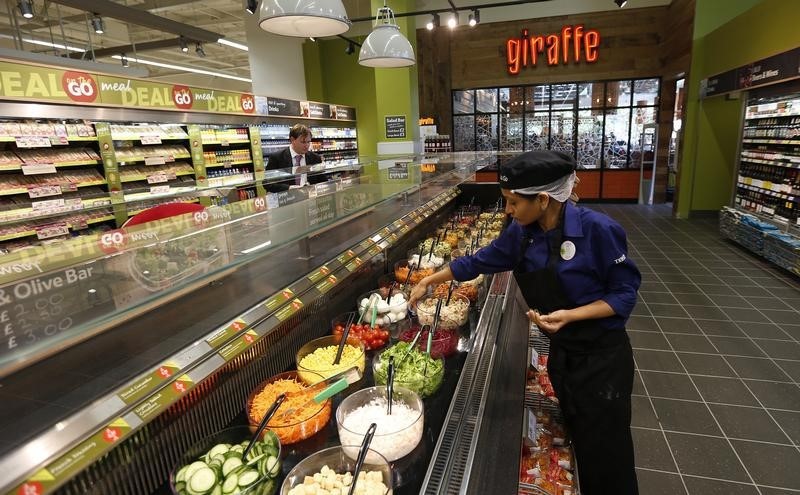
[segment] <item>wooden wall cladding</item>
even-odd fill
[[[611,170],[609,171],[604,171],[602,183],[602,198],[609,200],[638,200],[639,196],[640,176],[639,170]]]
[[[580,170],[576,172],[579,179],[579,184],[574,188],[575,192],[581,200],[600,199],[600,184],[601,174],[599,170]]]

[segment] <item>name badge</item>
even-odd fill
[[[561,246],[560,251],[561,258],[566,261],[572,260],[576,253],[576,247],[574,243],[570,241],[564,241]]]

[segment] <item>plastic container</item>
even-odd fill
[[[358,319],[358,312],[348,312],[340,315],[332,320],[332,334],[339,338],[343,333],[347,322],[351,321],[351,328],[348,336],[360,340],[364,346],[366,350],[372,350],[382,348],[390,341],[391,333],[389,327],[384,325],[376,325],[371,328],[369,319],[365,318],[360,325],[356,323]]]
[[[456,353],[460,337],[457,329],[447,329],[437,328],[434,332],[431,348],[431,357],[435,359],[448,357]],[[421,327],[418,325],[414,325],[399,335],[399,340],[406,342],[411,342]],[[426,351],[427,347],[428,330],[425,329],[418,340],[417,347],[420,351]]]
[[[355,470],[356,461],[345,453],[346,448],[348,452],[353,449],[359,450],[360,446],[336,446],[319,451],[307,457],[297,464],[288,474],[281,487],[280,495],[289,495],[292,488],[302,485],[307,477],[312,477],[321,471],[323,466],[327,466],[340,475],[348,472],[352,474]],[[362,472],[380,472],[382,476],[382,481],[387,488],[386,495],[393,494],[393,474],[387,460],[377,452],[371,449],[362,468]]]
[[[356,306],[359,314],[363,312],[363,316],[362,321],[369,323],[371,322],[374,304],[376,315],[376,325],[388,325],[403,320],[407,315],[408,307],[407,296],[404,292],[393,291],[390,302],[380,296],[380,290],[373,290],[359,296],[356,300]]]
[[[409,269],[408,260],[401,260],[395,263],[394,268],[395,277],[399,282],[404,283],[408,277]],[[417,284],[425,277],[434,273],[434,269],[415,269],[411,275],[409,282],[412,286]]]
[[[394,274],[385,274],[378,278],[378,291],[381,295],[381,297],[385,299],[388,294],[389,289],[394,283],[394,288],[391,293],[401,292],[405,295],[407,300],[413,287],[413,285],[409,283],[408,285],[403,284],[403,281],[396,281]]]
[[[471,304],[477,301],[479,294],[479,289],[477,285],[464,283],[454,282],[453,295],[457,294],[466,297]],[[433,294],[437,297],[447,300],[446,299],[450,289],[449,283],[444,283],[435,287]]]
[[[465,297],[459,294],[453,293],[449,303],[446,307],[443,298],[437,328],[444,329],[456,329],[466,324],[469,318],[469,300]],[[434,295],[430,295],[422,298],[417,301],[416,306],[417,319],[421,325],[432,325],[434,321],[436,305],[439,298]]]
[[[302,409],[302,414],[294,414],[284,419],[279,416],[293,406],[286,401],[282,404],[267,426],[273,431],[284,445],[292,444],[311,437],[326,426],[331,416],[332,410],[331,400],[329,399],[319,404],[313,404]],[[258,385],[249,396],[246,405],[246,411],[251,432],[255,432],[266,411],[277,397],[278,393],[266,393],[263,401],[264,409],[258,413],[254,410],[253,401],[263,392],[265,388],[279,380],[290,380],[298,384],[298,392],[307,386],[296,371],[289,371],[274,376]],[[306,378],[311,378],[313,383],[321,381],[323,376],[306,371]]]
[[[196,443],[186,451],[179,462],[171,471],[169,479],[171,491],[175,495],[185,495],[189,493],[186,489],[178,490],[176,478],[180,469],[201,459],[217,444],[240,444],[244,442],[249,442],[253,434],[247,426],[238,426],[222,430]],[[276,493],[278,486],[276,479],[280,476],[280,468],[274,477],[268,474],[260,476],[254,484],[248,487],[232,492],[236,494],[269,495]],[[280,459],[281,449],[281,443],[271,430],[264,430],[262,438],[271,438],[270,442],[277,450],[274,456]]]
[[[347,397],[336,410],[336,418],[340,441],[344,445],[360,445],[371,423],[377,423],[377,428],[370,447],[390,462],[408,455],[419,443],[422,437],[424,422],[424,405],[419,395],[410,390],[394,384],[392,415],[387,415],[386,386],[369,387],[358,391]],[[345,454],[354,460],[358,454],[358,447],[344,447]],[[367,454],[366,463],[380,463],[380,457],[371,455]]]
[[[406,351],[409,347],[409,343],[403,342],[386,349],[373,358],[373,373],[376,385],[385,385],[387,379],[389,355],[394,355],[396,364],[395,375],[395,385],[404,387],[415,392],[422,397],[428,397],[436,393],[441,386],[443,381],[445,364],[443,358],[423,357],[424,351],[416,347],[408,357],[400,362]],[[423,359],[430,359],[426,368]]]
[[[418,263],[419,255],[417,250],[413,250],[408,252],[408,263],[414,266],[421,265],[422,269],[429,269],[438,270],[445,262],[445,256],[435,254],[430,254],[430,251],[424,251],[421,256],[421,263]]]
[[[365,347],[361,341],[349,336],[339,364],[335,365],[333,363],[341,337],[330,335],[313,340],[301,347],[296,356],[298,375],[301,380],[308,384],[316,383],[319,379],[317,375],[327,378],[335,374],[346,370],[354,366],[358,367],[362,374],[365,368]]]

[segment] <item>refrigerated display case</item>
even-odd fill
[[[377,163],[367,168],[360,184],[314,197],[287,197],[270,205],[254,200],[209,209],[202,215],[120,232],[121,238],[108,236],[101,252],[43,274],[23,275],[4,283],[6,294],[38,293],[33,300],[12,301],[38,320],[73,318],[74,327],[32,333],[37,340],[29,348],[51,356],[37,361],[19,362],[20,354],[3,356],[7,375],[0,395],[7,404],[0,433],[0,468],[4,474],[3,491],[36,490],[40,493],[148,493],[165,489],[169,471],[190,446],[227,426],[248,421],[243,413],[246,399],[258,383],[290,367],[299,348],[313,338],[330,333],[330,319],[352,308],[355,297],[375,287],[378,278],[462,204],[483,204],[494,207],[498,192],[495,185],[464,185],[477,168],[497,157],[471,153],[441,159],[432,173],[411,162],[408,180],[400,181]],[[426,402],[426,429],[421,445],[397,464],[397,493],[435,493],[457,485],[474,494],[488,471],[472,466],[491,461],[475,453],[503,445],[519,445],[524,407],[525,349],[515,362],[515,339],[528,340],[528,328],[522,312],[502,310],[516,303],[511,280],[502,275],[495,278],[479,312],[473,312],[459,342],[459,352],[449,359],[442,389]],[[284,468],[335,440],[335,424],[329,423],[326,431],[286,450]],[[491,476],[518,485],[519,449],[504,452],[509,465],[491,467]],[[172,258],[189,248],[197,250],[195,260],[215,259],[199,271]],[[51,300],[57,279],[69,285],[58,301]],[[296,257],[303,241],[309,244],[312,259]],[[517,426],[497,431],[499,417]],[[509,380],[502,369],[513,364],[516,378]],[[31,257],[33,265],[45,268],[45,261]],[[489,432],[491,436],[476,444],[476,438]],[[19,326],[19,341],[28,335]]]
[[[723,235],[791,272],[800,274],[800,93],[796,83],[785,84],[753,91],[745,106],[736,183],[731,206],[721,212],[720,230]]]

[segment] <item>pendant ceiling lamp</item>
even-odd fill
[[[259,11],[259,26],[266,31],[283,36],[300,37],[322,37],[339,35],[347,31],[351,24],[341,0],[261,0]]]
[[[413,49],[409,41],[401,32],[397,24],[392,10],[384,3],[384,7],[379,9],[376,18],[374,28],[362,45],[359,55],[359,64],[364,66],[380,68],[386,68],[407,67],[415,64],[415,57]]]

